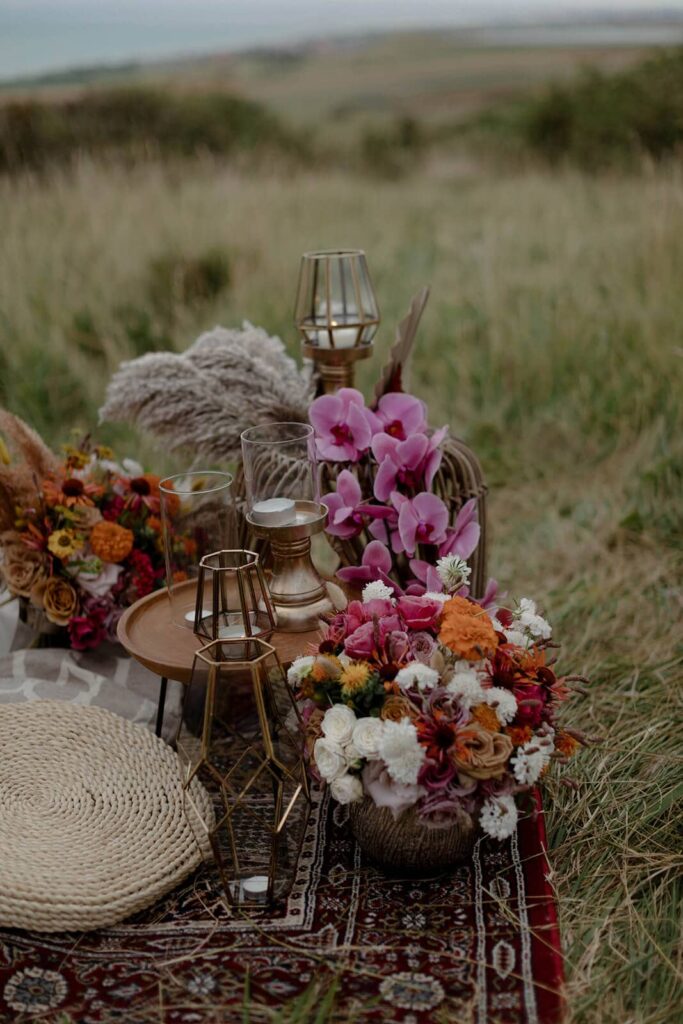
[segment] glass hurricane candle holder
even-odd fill
[[[200,559],[195,607],[194,632],[210,640],[250,638],[257,636],[266,641],[276,627],[276,617],[266,579],[257,554],[251,551],[234,549],[215,552]]]
[[[324,390],[329,393],[340,387],[353,385],[354,364],[372,353],[372,341],[380,321],[380,313],[367,265],[365,254],[362,250],[322,250],[304,253],[301,262],[294,317],[295,324],[302,337],[304,356],[313,359],[321,376]]]
[[[303,751],[303,731],[299,711],[274,647],[261,640],[214,640],[196,652],[190,681],[185,692],[183,715],[177,738],[177,751],[182,767],[183,787],[187,813],[192,810],[192,780],[197,776],[212,795],[216,808],[215,823],[206,831],[227,900],[233,905],[263,906],[285,898],[293,882],[311,803]],[[204,821],[193,814],[192,821]]]
[[[160,482],[161,516],[166,569],[166,583],[171,606],[171,615],[174,625],[194,629],[197,582],[199,562],[205,555],[230,547],[230,537],[233,515],[231,488],[233,480],[231,474],[213,471],[200,471],[168,477]]]
[[[326,585],[317,572],[311,560],[311,538],[324,530],[328,512],[318,499],[317,470],[313,427],[302,423],[275,423],[249,428],[241,436],[247,507],[247,520],[256,537],[269,540],[273,562],[270,590],[280,631],[299,632],[315,629],[321,616],[334,610]]]

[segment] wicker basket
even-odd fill
[[[388,808],[376,806],[373,800],[366,796],[363,800],[350,805],[350,821],[353,834],[364,853],[373,861],[387,871],[426,876],[444,871],[469,858],[476,840],[477,828],[471,819],[461,824],[442,828],[428,828],[418,817],[413,809],[405,810],[396,820]]]

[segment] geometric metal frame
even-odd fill
[[[240,627],[239,635],[248,638],[257,635],[264,640],[270,637],[276,626],[276,615],[258,553],[244,549],[224,549],[206,555],[199,561],[194,621],[194,632],[211,640],[219,639],[221,626]],[[205,614],[205,585],[208,577],[211,581],[211,614]]]
[[[213,826],[205,828],[225,895],[230,905],[265,905],[284,898],[292,881],[310,808],[309,782],[303,755],[303,725],[299,711],[275,648],[259,638],[211,641],[195,653],[191,680],[186,692],[183,718],[190,718],[193,683],[207,675],[199,745],[195,737],[184,735],[188,723],[181,722],[176,743],[183,767],[183,797],[192,805],[191,781],[198,775],[219,805]],[[231,680],[243,686],[248,681],[247,694],[256,712],[256,728],[249,732],[227,721],[220,708],[221,686]],[[258,853],[243,847],[240,836],[246,814],[259,836]],[[280,863],[292,844],[289,878],[284,878]],[[263,890],[251,893],[245,885],[260,879]],[[295,723],[295,737],[285,720],[285,706]],[[228,708],[234,706],[233,692],[223,694]],[[298,816],[296,837],[290,827],[295,809]],[[202,820],[194,811],[193,820]]]

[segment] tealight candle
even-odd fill
[[[247,898],[258,901],[265,901],[269,885],[268,876],[256,875],[243,880],[241,884],[242,892]]]
[[[195,619],[195,611],[189,611],[185,613],[184,618],[185,622],[193,626]],[[202,608],[201,619],[211,616],[211,608]]]
[[[235,614],[228,617],[228,624],[219,628],[218,635],[218,639],[241,639],[246,637],[246,633],[243,621],[240,615]],[[256,626],[256,614],[252,611],[249,616],[253,636],[258,635],[264,631]]]
[[[260,525],[273,527],[286,525],[294,521],[296,517],[296,505],[294,500],[285,498],[271,498],[254,503],[251,512],[251,516],[254,522]]]

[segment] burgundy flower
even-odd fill
[[[124,497],[118,494],[113,494],[106,502],[102,508],[102,515],[105,520],[113,522],[118,522],[125,508],[126,503]]]
[[[104,616],[98,612],[92,612],[91,614],[79,616],[72,618],[68,625],[71,647],[76,650],[86,650],[98,647],[107,637],[107,629]]]

